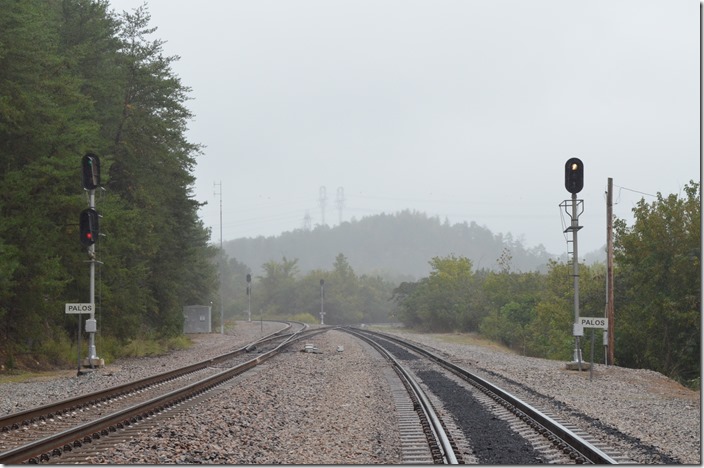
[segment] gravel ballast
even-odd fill
[[[138,440],[116,446],[112,453],[91,462],[115,464],[194,463],[251,464],[400,464],[399,436],[394,406],[381,368],[383,361],[363,343],[343,332],[331,331],[310,339],[320,353],[303,353],[297,348],[263,364],[267,368],[248,376],[195,411],[175,415],[157,428],[141,435]],[[566,370],[563,362],[521,357],[488,347],[452,344],[453,335],[423,335],[396,330],[392,332],[440,351],[456,363],[508,386],[511,393],[538,407],[547,409],[590,432],[608,434],[610,444],[637,463],[701,463],[700,395],[655,372],[597,365],[592,373]],[[152,375],[213,356],[254,341],[261,334],[260,322],[238,322],[233,336],[213,334],[195,336],[193,348],[159,357],[121,360],[87,375],[76,377],[75,369],[62,377],[1,384],[0,414],[7,414]],[[264,323],[265,332],[281,327],[277,324]]]
[[[567,370],[564,362],[518,356],[495,348],[455,343],[461,336],[450,334],[420,334],[395,329],[384,331],[437,350],[455,363],[501,386],[514,395],[544,411],[549,411],[589,433],[599,432],[604,435],[605,441],[638,464],[665,463],[701,464],[701,395],[654,371],[595,364],[592,372]]]

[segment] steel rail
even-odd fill
[[[59,414],[92,404],[104,402],[116,397],[163,382],[177,378],[200,370],[244,353],[253,345],[279,338],[279,335],[291,329],[292,325],[288,322],[283,322],[287,325],[282,329],[261,338],[251,344],[246,345],[233,351],[190,365],[106,389],[75,397],[8,415],[0,418],[0,427],[4,433],[11,428],[29,424],[36,420],[51,419],[55,414]],[[305,330],[307,325],[301,324]]]
[[[442,458],[446,464],[459,464],[450,440],[446,432],[431,403],[422,389],[413,377],[398,360],[379,344],[360,333],[343,327],[341,330],[347,332],[356,336],[370,344],[386,358],[391,362],[403,380],[407,382],[420,404],[420,408],[423,412],[429,422],[429,426],[442,452]]]
[[[48,459],[48,454],[56,451],[60,452],[72,443],[80,443],[81,439],[90,437],[97,438],[115,431],[115,427],[130,425],[136,421],[152,415],[213,388],[254,367],[275,355],[287,346],[296,341],[328,330],[323,329],[312,333],[304,334],[304,329],[295,333],[273,349],[230,369],[225,370],[179,389],[119,411],[101,418],[7,451],[0,454],[0,464],[16,464],[32,460],[37,457],[44,457]]]
[[[379,336],[407,347],[427,357],[448,370],[473,384],[487,394],[494,394],[515,407],[545,429],[553,434],[591,462],[595,464],[619,464],[616,460],[591,443],[556,421],[517,397],[484,379],[456,365],[429,351],[404,340],[388,334],[368,330],[364,330],[363,333]]]

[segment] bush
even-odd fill
[[[41,360],[52,366],[61,366],[75,361],[77,357],[77,352],[75,344],[72,344],[71,342],[65,334],[58,334],[52,339],[42,341],[37,352],[37,360]]]
[[[293,316],[290,320],[293,321],[302,322],[308,324],[315,324],[319,323],[319,319],[307,312],[303,312],[305,313],[299,313]]]

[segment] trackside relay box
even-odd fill
[[[85,323],[85,331],[89,333],[93,333],[97,332],[97,323],[96,319],[87,319]]]
[[[211,333],[211,306],[195,305],[183,307],[184,323],[184,334],[201,333]]]

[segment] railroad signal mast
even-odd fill
[[[251,275],[249,272],[246,276],[246,280],[247,284],[246,292],[248,299],[248,322],[251,322]]]
[[[95,189],[100,187],[100,161],[97,155],[87,152],[82,159],[82,181],[84,189],[88,191],[89,199],[89,207],[81,212],[79,218],[79,227],[80,241],[83,246],[87,247],[90,266],[90,284],[89,303],[93,305],[90,312],[90,318],[86,320],[85,331],[89,333],[89,345],[87,363],[87,367],[103,366],[103,361],[97,355],[95,341],[95,334],[97,330],[97,323],[95,317],[95,266],[98,262],[96,258],[96,244],[99,234],[99,214],[95,209]]]
[[[325,316],[324,307],[324,279],[320,279],[320,298],[321,302],[320,319],[320,324],[324,326],[324,314]]]
[[[583,200],[577,199],[577,195],[583,188],[584,167],[582,161],[578,158],[573,157],[567,160],[565,164],[565,189],[572,194],[571,199],[563,201],[560,205],[567,213],[571,219],[570,226],[564,231],[565,233],[572,232],[572,240],[568,242],[568,253],[570,253],[569,244],[571,243],[572,262],[573,264],[572,274],[574,287],[574,314],[573,333],[575,345],[572,365],[576,364],[578,369],[582,371],[582,359],[580,343],[580,337],[583,336],[583,328],[580,322],[579,297],[579,268],[578,245],[578,231],[584,226],[579,226],[579,216],[583,213],[584,207]],[[573,367],[568,364],[568,368]]]

